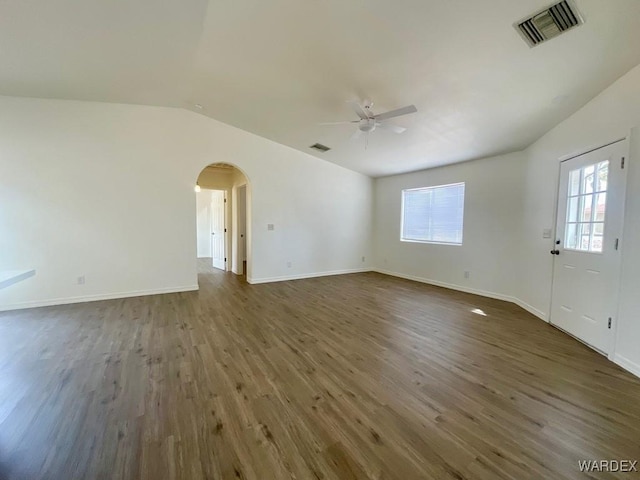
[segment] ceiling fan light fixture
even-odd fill
[[[368,133],[374,131],[377,125],[375,121],[376,120],[370,119],[366,120],[362,120],[359,124],[358,127],[361,132]]]

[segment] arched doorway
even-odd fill
[[[199,269],[211,267],[215,269],[233,273],[244,278],[250,277],[251,267],[250,200],[251,191],[248,178],[240,169],[230,163],[213,163],[203,169],[197,179],[195,188],[196,194],[197,253]]]

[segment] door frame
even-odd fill
[[[551,248],[555,247],[555,242],[558,237],[557,227],[558,221],[559,194],[562,163],[564,162],[612,145],[620,142],[624,142],[623,149],[627,163],[630,159],[630,133],[625,134],[627,135],[605,143],[591,146],[582,150],[559,157],[557,170],[555,194]],[[552,257],[551,270],[550,295],[548,311],[549,313],[548,323],[557,329],[577,340],[598,353],[602,353],[579,338],[556,325],[552,320],[552,311],[555,275],[554,276],[556,257]],[[615,320],[612,324],[612,327],[609,341],[610,347],[606,355],[610,361],[614,361],[616,351],[618,334],[618,325],[620,302],[618,297],[614,310]],[[622,223],[620,231],[620,235],[621,245],[624,245],[624,232],[626,213],[627,179],[625,172],[625,180],[623,185],[622,198]],[[620,259],[620,267],[618,273],[618,286],[620,286],[622,281],[622,256]],[[624,249],[620,248],[621,257]]]
[[[224,227],[225,249],[225,258],[227,259],[225,263],[225,272],[231,271],[231,257],[232,251],[231,236],[232,226],[230,221],[231,219],[231,210],[232,206],[231,191],[227,188],[222,189],[224,192],[224,201],[225,205],[224,212]]]
[[[248,250],[247,246],[248,242],[248,183],[241,183],[234,188],[236,192],[234,210],[235,208],[236,230],[236,238],[235,249],[233,253],[236,266],[236,274],[243,275],[247,275],[242,262],[247,261],[247,271],[248,269]],[[244,236],[241,241],[240,216],[240,196],[239,192],[243,189],[244,191]],[[241,260],[242,244],[244,245],[245,260]]]
[[[225,162],[228,165],[232,166],[241,174],[242,178],[233,178],[232,184],[209,186],[216,183],[204,182],[199,188],[203,190],[215,190],[224,191],[226,196],[225,223],[226,233],[225,240],[226,244],[225,249],[227,260],[225,270],[234,272],[233,263],[233,259],[235,252],[236,243],[234,238],[235,234],[235,225],[237,212],[235,204],[237,187],[245,187],[246,196],[245,201],[246,226],[245,235],[246,259],[246,270],[245,274],[247,283],[253,283],[253,243],[252,245],[253,217],[252,213],[253,207],[253,187],[251,179],[244,170],[233,163]],[[210,164],[204,166],[196,178],[196,192],[199,185],[198,180],[206,168],[215,164]]]

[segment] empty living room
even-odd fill
[[[394,2],[375,0],[134,0],[6,0],[0,3],[0,480],[359,480],[640,479],[640,0],[399,0]]]

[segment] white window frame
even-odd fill
[[[463,246],[464,232],[464,202],[463,205],[462,226],[461,224],[462,234],[460,243],[450,242],[442,242],[430,240],[423,240],[407,239],[403,238],[405,213],[404,211],[405,207],[405,192],[424,190],[431,190],[462,185],[464,186],[464,195],[466,198],[466,182],[458,182],[449,184],[436,185],[425,187],[420,187],[405,189],[401,190],[401,214],[400,237],[400,242],[412,243],[433,244],[438,245],[459,246]]]

